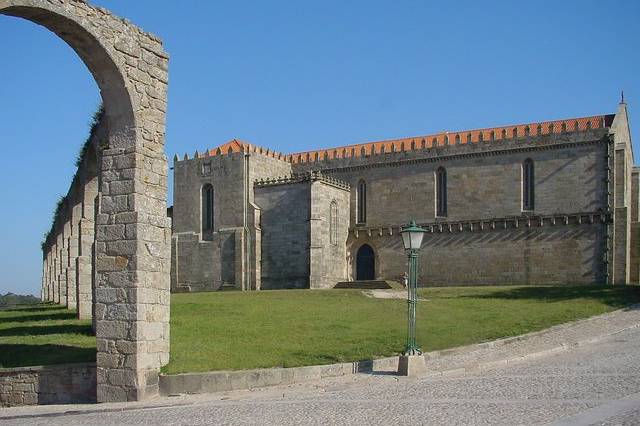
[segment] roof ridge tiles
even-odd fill
[[[234,138],[219,146],[206,151],[209,156],[223,155],[240,152],[253,152],[292,163],[307,162],[329,160],[336,158],[355,157],[385,153],[410,151],[426,149],[454,144],[464,144],[497,141],[507,139],[554,134],[568,133],[598,128],[610,127],[614,114],[605,114],[580,117],[533,122],[500,126],[451,131],[446,130],[436,133],[424,135],[364,142],[321,149],[284,154]]]
[[[379,153],[426,149],[444,145],[474,143],[541,135],[568,133],[578,131],[582,131],[594,128],[602,128],[609,127],[614,114],[606,114],[582,117],[552,120],[467,130],[447,131],[425,135],[368,142],[293,153],[287,156],[292,163],[317,161],[321,157],[331,159],[338,150],[345,154],[348,149],[352,152],[347,157],[378,154]],[[466,136],[464,142],[462,136]],[[357,148],[361,152],[355,152]]]

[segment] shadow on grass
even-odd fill
[[[499,290],[487,294],[471,295],[463,295],[458,297],[464,298],[491,299],[530,300],[545,302],[552,302],[565,301],[579,299],[592,299],[597,300],[609,306],[619,308],[640,302],[640,287],[634,286],[572,286],[540,287],[533,286],[529,287],[520,287],[511,289]]]
[[[61,334],[66,335],[71,334],[92,335],[92,328],[90,325],[68,324],[63,325],[56,325],[42,326],[38,325],[23,327],[16,327],[4,329],[0,329],[0,337],[15,336],[27,336],[50,335]]]
[[[8,306],[3,308],[2,310],[7,312],[32,312],[57,311],[68,310],[65,306],[54,304],[38,304],[36,305],[24,305]]]
[[[36,322],[52,320],[76,320],[76,313],[65,310],[61,312],[56,312],[48,313],[44,314],[28,315],[19,314],[14,316],[6,315],[2,315],[0,318],[0,323],[13,322]]]
[[[96,349],[50,344],[36,345],[14,344],[0,344],[0,368],[11,368],[71,363],[82,362],[94,362],[96,358]]]

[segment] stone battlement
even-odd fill
[[[614,115],[601,115],[597,116],[499,127],[451,132],[442,132],[430,135],[352,145],[321,150],[296,153],[286,156],[286,160],[294,164],[346,158],[363,157],[380,154],[422,150],[453,145],[477,144],[483,142],[491,142],[529,137],[570,133],[595,129],[610,127],[613,120]]]
[[[611,214],[603,211],[593,212],[562,213],[547,215],[527,215],[469,220],[459,220],[453,221],[439,220],[430,222],[418,223],[427,233],[454,233],[487,231],[499,229],[511,229],[553,226],[586,225],[613,223],[613,218]],[[350,231],[357,239],[362,235],[373,237],[391,236],[400,232],[408,224],[390,224],[374,226],[353,226]]]
[[[377,155],[425,150],[455,145],[468,145],[482,143],[488,143],[541,136],[558,135],[608,128],[613,122],[614,114],[567,119],[471,130],[466,130],[451,132],[447,131],[429,135],[357,144],[290,154],[285,154],[235,139],[215,148],[208,150],[203,153],[195,152],[193,158],[199,158],[232,154],[241,152],[246,153],[256,153],[279,159],[293,164],[297,164],[349,158],[362,158]],[[182,160],[190,160],[189,156],[185,154]],[[176,155],[174,161],[180,161]]]
[[[328,176],[316,171],[311,172],[292,174],[288,176],[284,176],[257,180],[253,183],[255,187],[263,187],[290,184],[313,181],[320,181],[341,189],[350,190],[350,184],[335,178]]]
[[[230,155],[238,153],[254,153],[281,160],[286,162],[286,155],[273,150],[235,139],[234,139],[216,148],[206,150],[202,153],[196,150],[191,158],[186,152],[181,160],[176,154],[174,157],[174,162],[185,161],[202,158],[222,156]]]

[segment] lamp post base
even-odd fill
[[[425,361],[423,355],[403,355],[399,357],[398,371],[398,375],[412,377],[420,376],[427,373],[427,369]]]

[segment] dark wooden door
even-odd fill
[[[356,262],[356,280],[375,280],[375,257],[373,249],[369,245],[365,244],[360,247],[357,253]]]

